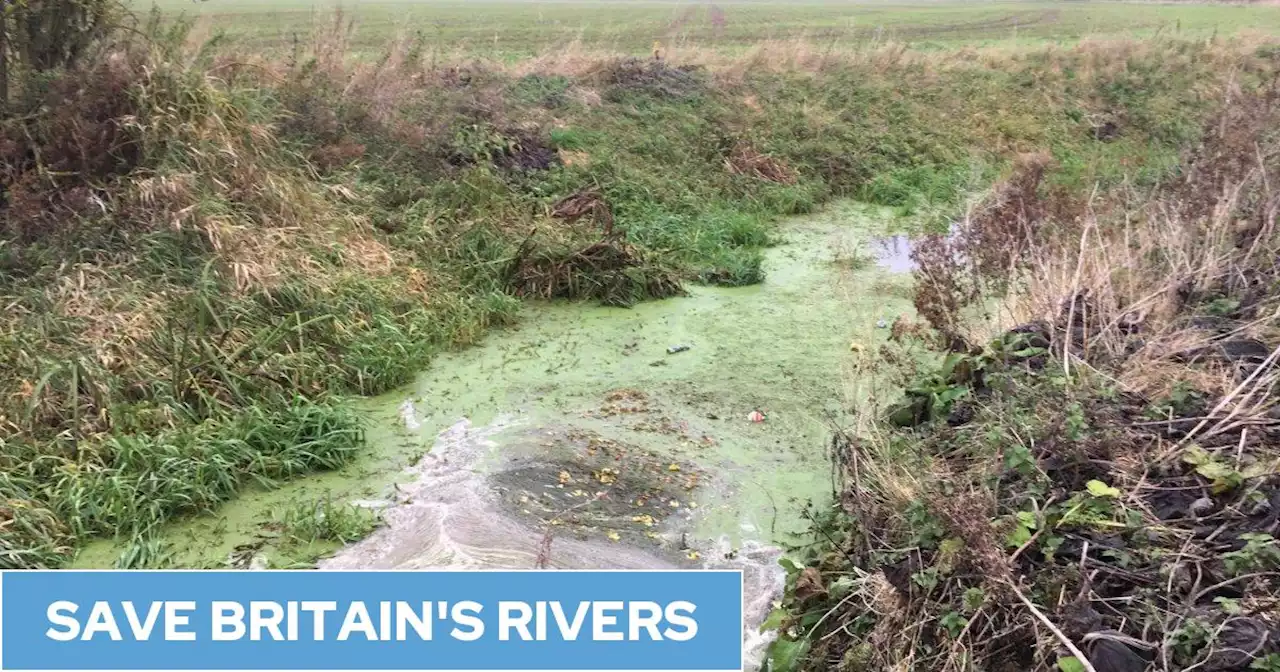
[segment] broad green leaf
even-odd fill
[[[947,389],[938,395],[942,404],[950,403],[967,395],[970,391],[969,387],[965,386],[955,386]]]
[[[771,663],[770,668],[772,672],[790,672],[798,668],[796,664],[808,650],[809,644],[808,640],[793,640],[778,639],[771,645],[769,657]]]
[[[1059,658],[1057,661],[1057,666],[1061,672],[1085,672],[1086,670],[1082,662],[1073,656],[1071,657]]]
[[[1273,466],[1261,463],[1256,463],[1245,466],[1241,472],[1242,478],[1252,480],[1276,473],[1278,472]]]
[[[1185,463],[1197,466],[1209,462],[1212,458],[1203,448],[1198,445],[1193,444],[1184,451],[1182,458]]]
[[[1238,486],[1238,482],[1228,479],[1216,479],[1211,485],[1211,492],[1216,495],[1220,495],[1234,489]]]
[[[986,595],[982,588],[975,587],[971,587],[964,592],[962,596],[964,606],[967,611],[971,613],[977,610],[986,600]]]
[[[1089,493],[1095,497],[1104,498],[1117,498],[1122,494],[1118,489],[1108,485],[1101,481],[1097,480],[1092,480],[1086,483],[1086,488]]]
[[[1236,473],[1234,469],[1220,462],[1214,461],[1209,461],[1196,466],[1196,472],[1202,476],[1209,479],[1214,480],[1227,478]]]
[[[941,368],[941,372],[944,377],[948,377],[952,374],[959,363],[964,360],[965,356],[958,353],[950,353],[945,357]]]
[[[831,596],[838,599],[847,596],[854,588],[856,584],[853,578],[849,576],[842,576],[831,583],[828,589]]]
[[[802,629],[807,631],[818,624],[822,619],[825,614],[825,609],[819,609],[807,612],[801,616],[799,624]]]
[[[1213,600],[1218,604],[1227,615],[1238,615],[1242,613],[1242,608],[1238,600],[1222,597],[1218,597]]]
[[[1240,300],[1230,297],[1216,298],[1206,306],[1206,312],[1212,315],[1221,316],[1229,315],[1238,309],[1240,305]]]
[[[1214,494],[1221,494],[1233,489],[1241,484],[1243,480],[1243,475],[1234,469],[1220,462],[1210,461],[1196,467],[1196,472],[1202,476],[1212,481],[1211,489]]]
[[[781,627],[787,619],[789,612],[783,608],[777,608],[772,611],[761,625],[759,630],[763,633],[771,630],[775,630]]]
[[[1006,539],[1006,544],[1010,547],[1017,548],[1028,542],[1033,536],[1031,530],[1019,524],[1013,532],[1008,535]]]
[[[1018,511],[1016,515],[1019,522],[1025,527],[1031,530],[1036,530],[1038,522],[1034,513],[1029,511]]]

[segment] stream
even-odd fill
[[[829,500],[834,484],[827,447],[833,424],[844,421],[866,386],[852,371],[859,344],[869,351],[888,336],[887,325],[911,307],[906,246],[876,245],[892,218],[885,210],[844,202],[819,213],[783,223],[766,255],[764,284],[743,288],[691,287],[688,295],[624,309],[575,304],[531,304],[516,327],[492,333],[478,346],[442,355],[405,390],[359,402],[368,419],[368,449],[347,468],[290,482],[277,489],[252,489],[212,514],[175,523],[163,532],[178,566],[289,566],[288,553],[273,546],[273,521],[292,504],[325,497],[382,509],[383,527],[318,563],[321,568],[742,568],[746,580],[746,669],[757,667],[768,641],[757,629],[782,591],[781,547],[803,541],[805,502]],[[110,567],[121,548],[105,540],[81,552],[76,567]]]

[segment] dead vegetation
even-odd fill
[[[1239,671],[1280,669],[1280,255],[1277,122],[1280,118],[1274,86],[1267,81],[1250,90],[1230,85],[1221,111],[1204,129],[1203,142],[1187,158],[1183,177],[1147,194],[1121,189],[1071,203],[1043,185],[1051,166],[1039,157],[1027,158],[947,236],[930,237],[917,245],[917,305],[943,346],[952,346],[941,367],[915,376],[889,427],[836,435],[831,452],[846,485],[837,508],[814,519],[826,542],[802,575],[792,572],[792,604],[780,622],[785,635],[775,648],[775,661],[804,669],[883,670]],[[984,310],[994,295],[1002,303],[992,316]]]
[[[612,210],[601,194],[596,190],[587,190],[574,193],[558,201],[553,207],[550,214],[553,218],[565,220],[569,222],[577,222],[588,216],[591,221],[600,227],[605,237],[614,235],[614,219]]]
[[[647,298],[661,298],[679,295],[684,292],[678,272],[648,260],[642,249],[626,241],[625,231],[615,230],[612,208],[597,190],[582,190],[561,199],[551,208],[550,217],[567,222],[567,227],[540,235],[537,229],[531,232],[507,264],[504,274],[506,284],[517,296],[538,299],[596,299],[605,305],[629,307]]]
[[[517,296],[545,300],[553,299],[598,300],[604,305],[629,307],[647,298],[661,298],[680,295],[684,291],[677,273],[647,260],[640,249],[616,235],[606,235],[599,240],[583,245],[571,242],[522,245],[508,267],[507,284]]]
[[[725,161],[726,168],[732,173],[761,179],[781,184],[794,184],[797,179],[796,171],[778,158],[759,152],[748,143],[742,142],[736,144]]]
[[[625,100],[627,96],[639,94],[662,99],[689,100],[701,94],[705,88],[705,82],[699,75],[702,69],[695,65],[683,65],[673,66],[659,57],[649,60],[630,58],[617,60],[602,70],[601,79],[608,88],[605,96],[612,100]]]

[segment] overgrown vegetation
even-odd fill
[[[0,169],[6,190],[0,208],[0,368],[0,566],[57,566],[92,536],[121,535],[135,541],[122,565],[149,565],[152,531],[167,520],[208,510],[241,488],[343,465],[362,443],[359,423],[338,404],[342,395],[378,394],[406,382],[440,350],[468,344],[515,319],[521,298],[593,300],[620,306],[678,293],[686,283],[749,284],[763,280],[760,251],[777,216],[807,212],[831,197],[853,197],[893,206],[926,225],[946,221],[967,190],[993,179],[1020,151],[1045,150],[1059,163],[1045,187],[1080,196],[1093,187],[1149,189],[1170,175],[1232,73],[1251,82],[1270,73],[1272,53],[1236,45],[1172,40],[1086,43],[1071,48],[926,54],[884,44],[854,51],[816,50],[804,43],[773,43],[738,58],[709,54],[689,64],[567,51],[516,64],[440,59],[421,38],[395,42],[377,59],[350,59],[350,25],[342,16],[277,59],[245,54],[154,16],[134,30],[101,33],[75,57],[46,68],[15,67],[8,113],[0,126]]]
[[[775,667],[790,669],[893,670],[1270,670],[1280,661],[1280,404],[1280,232],[1277,228],[1280,106],[1272,52],[1267,49],[1220,80],[1218,103],[1175,173],[1144,189],[1120,182],[1085,192],[1061,189],[1064,163],[1043,155],[1025,157],[945,236],[927,237],[916,250],[916,305],[927,324],[895,325],[895,338],[869,366],[900,363],[906,396],[860,432],[838,432],[832,456],[846,483],[836,506],[813,513],[819,543],[790,561],[789,601],[770,621],[782,633],[772,653]],[[949,347],[940,369],[911,367],[913,350]]]

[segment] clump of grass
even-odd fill
[[[266,486],[316,470],[334,469],[346,463],[362,443],[363,435],[355,417],[340,408],[300,398],[278,411],[249,406],[236,418],[154,434],[112,435],[91,451],[72,456],[41,454],[36,445],[21,445],[6,455],[0,496],[9,503],[15,542],[3,560],[6,567],[55,566],[73,550],[70,539],[118,535],[144,548],[159,526],[179,515],[207,512],[249,483]]]
[[[277,522],[288,541],[293,544],[310,545],[319,542],[334,542],[340,544],[347,544],[361,539],[381,525],[381,519],[376,511],[346,503],[336,502],[328,497],[314,502],[301,502],[279,514]]]
[[[173,549],[172,545],[153,536],[141,535],[132,538],[125,549],[117,558],[115,562],[115,569],[163,569],[173,566]]]

